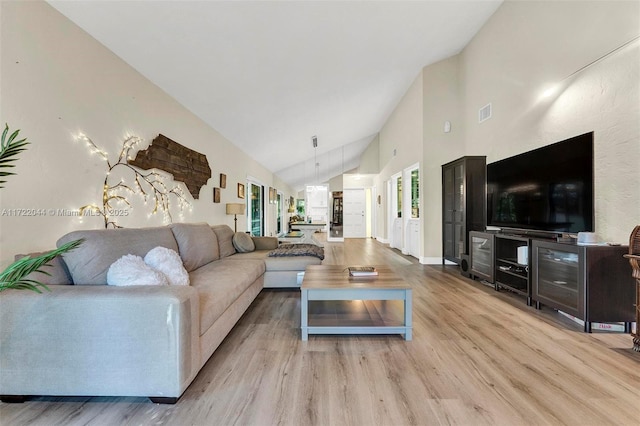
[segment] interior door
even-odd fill
[[[366,208],[366,197],[364,189],[345,189],[343,192],[343,227],[344,238],[366,238],[366,218],[365,214]]]

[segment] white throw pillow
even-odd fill
[[[142,258],[138,256],[127,254],[114,262],[109,268],[107,275],[107,284],[117,286],[148,285],[168,285],[167,277],[162,273],[155,270],[146,264]]]
[[[167,278],[170,285],[189,285],[189,276],[178,253],[171,249],[159,246],[149,251],[144,258],[144,262],[152,268],[164,274]]]

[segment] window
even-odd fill
[[[419,218],[419,207],[420,203],[419,194],[419,169],[415,169],[411,171],[411,218]]]
[[[248,204],[249,211],[248,212],[249,229],[252,236],[262,236],[264,231],[264,208],[263,201],[264,199],[263,194],[264,186],[257,183],[248,181],[250,201]]]

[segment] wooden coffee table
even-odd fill
[[[412,340],[412,291],[409,285],[392,272],[390,268],[383,266],[376,266],[379,275],[374,277],[350,277],[346,265],[313,265],[307,266],[301,286],[301,322],[302,340],[307,341],[309,334],[403,334],[406,340]],[[309,301],[337,301],[361,300],[404,300],[404,325],[398,326],[348,326],[337,324],[333,326],[309,326]]]

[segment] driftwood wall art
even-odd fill
[[[145,170],[154,168],[162,170],[172,174],[175,181],[183,181],[194,199],[199,199],[200,188],[205,185],[211,177],[211,170],[205,155],[188,148],[172,140],[161,134],[159,134],[152,142],[147,149],[138,152],[136,156],[133,160],[129,160],[129,164]]]

